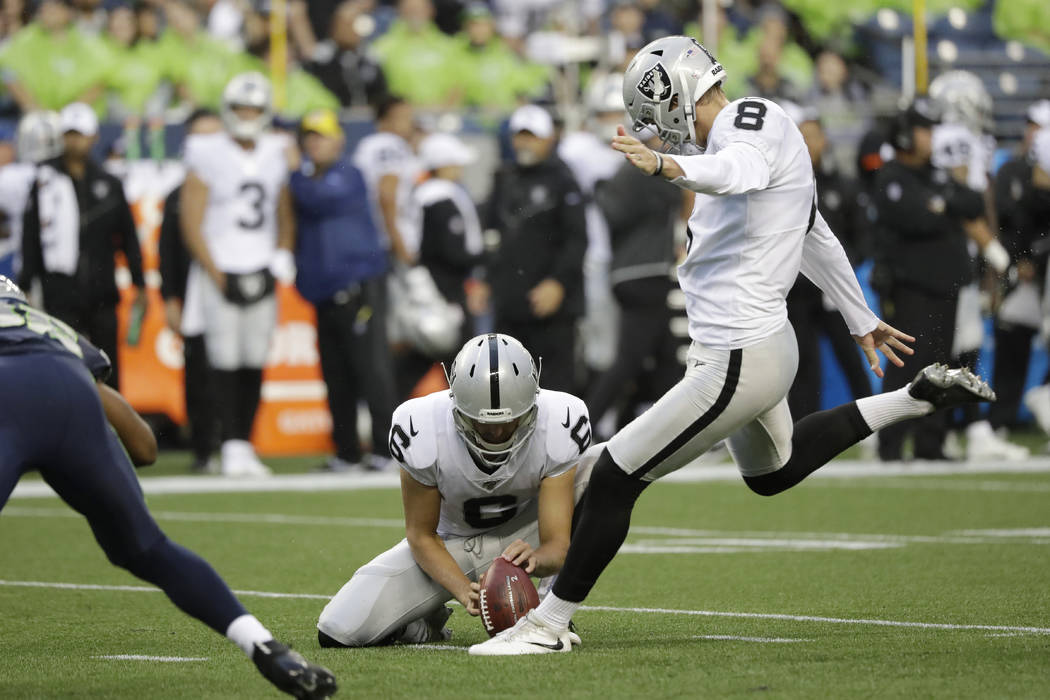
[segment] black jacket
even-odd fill
[[[583,195],[567,165],[553,153],[548,159],[534,166],[527,167],[511,164],[497,172],[485,219],[487,228],[496,229],[500,235],[499,247],[491,256],[487,269],[487,278],[492,289],[496,319],[524,322],[539,320],[532,313],[527,294],[538,283],[547,278],[557,279],[565,288],[565,297],[559,310],[546,320],[566,320],[582,315],[584,307],[582,277],[582,264],[587,242]]]
[[[181,184],[166,199],[164,204],[158,246],[159,268],[161,276],[161,294],[164,299],[184,300],[189,268],[193,259],[183,241],[180,225],[179,204],[181,189]]]
[[[80,229],[77,271],[73,276],[47,272],[44,267],[39,212],[39,185],[34,183],[26,206],[22,247],[24,260],[19,283],[27,289],[35,277],[42,280],[45,309],[54,307],[90,309],[116,305],[120,299],[114,276],[115,266],[114,256],[117,251],[123,252],[135,287],[143,288],[144,284],[141,253],[135,224],[120,181],[89,159],[83,179],[72,180],[78,203]],[[62,159],[58,158],[46,164],[69,176]]]
[[[954,294],[972,279],[973,271],[962,222],[979,218],[984,214],[984,202],[981,194],[954,182],[946,172],[927,166],[912,169],[895,160],[887,163],[876,175],[871,204],[875,223],[876,270],[872,282],[880,292],[886,293],[898,285],[934,295]]]
[[[465,217],[454,199],[444,198],[425,204],[422,208],[422,230],[419,262],[428,269],[439,291],[448,301],[465,307],[466,299],[464,282],[482,261],[482,255],[471,253],[468,249],[465,232]]]
[[[627,281],[655,277],[668,279],[674,263],[674,223],[681,212],[682,190],[662,178],[647,176],[630,163],[624,163],[611,179],[598,183],[595,194],[595,200],[607,222],[613,254],[609,280],[614,286]]]
[[[1019,157],[1005,163],[996,175],[994,186],[1000,239],[1015,264],[1021,260],[1029,260],[1037,266],[1036,282],[1041,288],[1044,284],[1048,253],[1050,253],[1050,191],[1036,187],[1032,183],[1032,165],[1026,157]]]

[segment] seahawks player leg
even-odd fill
[[[244,73],[233,77],[224,90],[221,116],[226,130],[213,134],[197,134],[187,137],[185,151],[187,174],[181,193],[180,216],[184,239],[195,263],[189,275],[186,305],[190,309],[201,300],[207,354],[212,365],[223,438],[221,457],[223,474],[234,476],[264,476],[271,471],[259,461],[249,441],[260,398],[263,367],[277,319],[275,281],[294,282],[294,220],[288,186],[287,138],[267,131],[273,114],[270,82],[260,73]]]
[[[157,454],[152,432],[120,395],[102,383],[110,368],[108,358],[64,323],[29,306],[18,287],[0,275],[0,382],[8,399],[0,403],[0,510],[22,474],[35,469],[68,505],[84,516],[110,562],[161,588],[178,608],[231,639],[252,659],[262,674],[281,690],[300,698],[328,698],[336,689],[334,677],[326,669],[311,664],[279,641],[253,616],[247,612],[213,568],[199,556],[168,539],[154,521],[145,504],[129,455],[140,465],[151,463]]]
[[[642,48],[624,77],[624,100],[637,129],[652,124],[671,145],[707,147],[702,156],[658,155],[622,130],[612,142],[637,168],[698,192],[689,225],[690,245],[677,277],[685,295],[692,344],[684,378],[645,413],[613,437],[595,465],[566,560],[551,594],[514,627],[469,650],[474,655],[519,655],[571,650],[561,642],[572,616],[626,538],[635,501],[652,480],[680,468],[725,438],[746,484],[759,495],[774,495],[794,486],[841,451],[886,425],[964,403],[995,400],[990,388],[968,371],[935,365],[924,368],[907,387],[811,415],[792,425],[786,398],[798,364],[796,338],[787,318],[785,298],[800,270],[830,296],[868,358],[873,371],[881,377],[876,348],[899,366],[914,339],[880,321],[867,307],[842,248],[816,208],[814,179],[805,144],[796,126],[777,104],[756,97],[730,103],[719,86],[726,71],[697,41],[686,37],[667,37]]]
[[[583,492],[598,451],[588,450],[591,429],[585,404],[573,395],[539,389],[539,372],[529,353],[512,337],[494,333],[469,340],[456,357],[449,372],[450,391],[440,391],[402,404],[394,413],[390,437],[390,453],[400,463],[407,538],[359,569],[325,608],[317,621],[321,646],[364,646],[391,643],[416,643],[444,639],[445,602],[456,598],[472,616],[478,614],[479,580],[494,559],[502,555],[539,577],[557,573],[567,552],[575,501]],[[578,636],[566,633],[567,644],[578,643]]]

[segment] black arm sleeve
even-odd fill
[[[128,204],[120,181],[113,177],[112,184],[115,188],[118,223],[118,229],[117,234],[120,238],[120,244],[125,256],[132,279],[133,284],[140,289],[145,287],[141,250],[138,239],[137,230],[132,213]]]
[[[950,215],[966,220],[973,220],[979,218],[985,214],[985,202],[982,194],[963,185],[953,184],[949,186],[945,199],[947,206],[946,212]]]
[[[159,269],[161,276],[161,294],[164,299],[182,299],[184,294],[184,284],[181,266],[183,255],[183,245],[178,214],[181,187],[174,190],[167,198],[164,205],[158,245]]]
[[[39,207],[39,182],[34,182],[29,194],[23,216],[23,234],[21,245],[22,266],[17,284],[27,291],[36,277],[41,277],[44,271],[40,230]]]

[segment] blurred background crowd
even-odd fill
[[[1050,431],[1050,388],[1045,386],[1050,232],[1050,4],[1043,0],[928,0],[917,32],[912,0],[489,0],[4,0],[0,5],[0,191],[0,273],[46,273],[46,260],[23,260],[26,190],[12,173],[34,157],[16,149],[19,120],[40,110],[61,111],[64,168],[74,180],[128,189],[129,161],[179,161],[186,132],[223,129],[224,91],[233,76],[258,71],[272,83],[272,130],[285,133],[298,231],[296,289],[313,307],[336,454],[325,464],[332,470],[385,466],[390,412],[398,401],[441,384],[437,362],[451,358],[465,338],[493,329],[512,334],[543,360],[542,386],[576,392],[589,403],[596,441],[609,435],[677,381],[688,335],[673,271],[686,239],[691,200],[675,187],[638,175],[607,144],[624,119],[620,76],[636,51],[658,37],[683,33],[697,38],[726,66],[729,99],[755,94],[780,102],[796,120],[810,148],[823,213],[845,246],[872,303],[893,324],[919,337],[920,355],[907,372],[933,360],[979,367],[1001,396],[990,412],[924,419],[876,437],[866,448],[883,459],[1023,459],[1030,451],[1009,440],[1009,432],[1033,420]],[[124,195],[100,223],[78,184],[82,261],[67,290],[72,324],[118,355],[111,255],[120,249],[131,274],[124,288],[163,288],[168,325],[182,333],[178,232],[160,252],[159,276],[142,273],[151,246]],[[790,399],[795,417],[880,389],[820,291],[801,279],[788,302],[804,358]],[[197,468],[205,468],[216,444],[203,348],[186,342],[187,395]],[[889,371],[886,387],[903,386],[908,374]],[[163,219],[177,216],[177,201],[171,198]],[[142,295],[136,314],[155,313]]]

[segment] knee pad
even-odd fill
[[[754,492],[759,495],[766,496],[773,496],[794,485],[786,482],[782,469],[758,476],[744,476],[743,478],[747,486]]]
[[[103,548],[110,562],[115,565],[128,571],[138,577],[148,581],[154,580],[152,574],[156,569],[158,564],[164,557],[165,550],[170,543],[167,537],[163,536],[145,549],[136,548],[129,542],[124,542],[117,544],[104,544]]]

